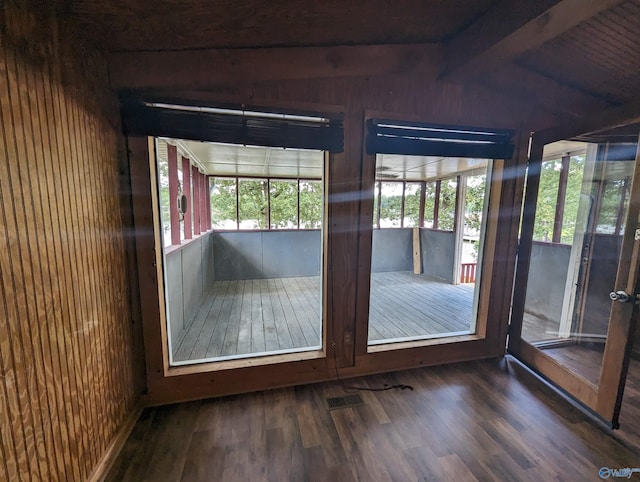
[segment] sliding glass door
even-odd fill
[[[512,353],[615,426],[618,415],[630,349],[629,339],[637,312],[637,278],[640,255],[640,232],[638,224],[640,201],[640,180],[637,174],[637,135],[591,135],[539,145],[534,138],[529,167],[509,348]]]

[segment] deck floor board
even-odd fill
[[[322,302],[320,276],[309,277],[263,279],[215,282],[188,327],[173,344],[174,361],[181,361],[316,347],[320,345],[322,336],[321,319]],[[473,285],[452,285],[407,272],[373,273],[370,309],[370,342],[382,340],[431,335],[469,330],[471,320],[473,293]]]

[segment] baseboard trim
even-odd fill
[[[142,401],[139,401],[126,419],[122,426],[113,439],[98,462],[87,480],[89,482],[102,482],[105,478],[115,462],[137,422],[144,408]]]

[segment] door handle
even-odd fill
[[[632,297],[624,291],[620,290],[621,291],[614,291],[610,292],[609,296],[612,301],[618,301],[622,303],[626,303],[630,301],[631,301]]]

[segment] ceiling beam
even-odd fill
[[[612,107],[612,105],[602,99],[567,86],[555,80],[514,64],[509,64],[479,79],[479,83],[491,89],[523,100],[527,102],[541,107],[548,111],[559,114],[569,119],[581,118],[591,112],[598,111]]]
[[[293,79],[303,79],[358,76],[374,76],[394,74],[416,73],[437,76],[442,66],[442,47],[437,44],[409,44],[403,45],[341,46],[323,47],[241,49],[219,49],[147,52],[121,52],[111,54],[109,58],[110,81],[115,90],[179,89],[204,89],[215,85]]]
[[[561,35],[577,25],[604,11],[610,9],[624,0],[564,0],[558,1],[540,0],[503,0],[460,35],[454,38],[448,45],[446,54],[448,64],[441,76],[447,78],[473,78],[492,71],[498,67],[518,58],[524,54]],[[490,37],[494,37],[492,42],[486,43]],[[531,17],[527,19],[523,18],[527,13]],[[550,7],[543,11],[539,11],[546,6]]]
[[[579,121],[574,121],[569,123],[539,131],[535,133],[534,139],[537,143],[544,144],[561,140],[566,140],[580,136],[584,136],[633,124],[640,122],[640,101],[635,101],[624,105],[615,107],[600,111],[593,115],[588,116]]]

